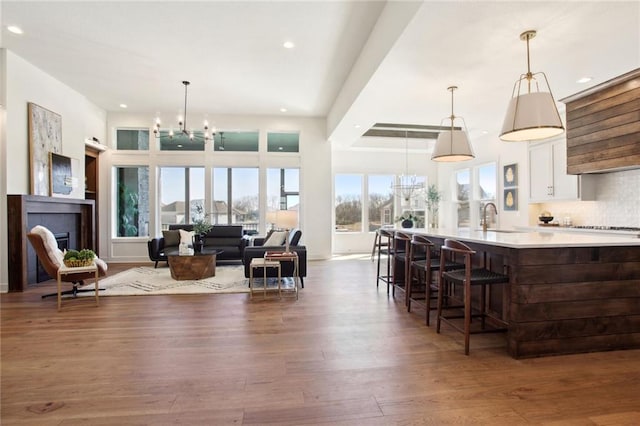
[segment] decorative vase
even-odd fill
[[[430,227],[433,228],[438,228],[438,210],[435,209],[430,212]]]
[[[202,234],[198,234],[193,236],[193,246],[194,252],[198,253],[202,252],[202,251],[204,244],[204,237]]]
[[[404,219],[403,221],[402,219],[401,226],[404,228],[412,228],[413,226],[413,221],[410,219]]]

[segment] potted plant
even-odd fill
[[[63,259],[65,266],[70,267],[77,267],[88,266],[92,264],[95,257],[96,257],[95,252],[89,249],[75,250],[71,249],[65,251]]]
[[[431,184],[428,188],[427,193],[427,206],[429,213],[430,219],[430,223],[432,228],[438,228],[438,213],[439,203],[442,198],[442,193],[438,191],[435,184]]]
[[[204,238],[207,232],[211,230],[213,226],[208,220],[206,216],[201,219],[197,219],[192,222],[194,234],[193,241],[194,252],[201,252],[204,245]]]
[[[414,225],[414,223],[417,219],[418,218],[409,211],[405,211],[402,215],[396,218],[396,221],[400,223],[403,228],[412,228]]]

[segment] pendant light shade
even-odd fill
[[[514,86],[500,136],[502,141],[524,141],[544,139],[564,133],[564,128],[546,77],[545,73],[530,73],[529,40],[535,36],[536,32],[532,30],[521,33],[520,38],[527,42],[527,62],[528,70],[526,74],[522,74]]]
[[[440,162],[454,162],[470,160],[475,157],[466,132],[466,125],[462,117],[456,117],[453,112],[453,93],[458,87],[452,86],[447,89],[451,92],[451,116],[442,120],[441,125],[444,125],[446,120],[450,120],[450,128],[439,133],[431,159]],[[463,126],[455,127],[455,119],[461,120]]]

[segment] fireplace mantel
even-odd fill
[[[50,197],[30,195],[7,195],[8,221],[8,264],[9,292],[16,292],[24,291],[29,283],[28,275],[29,268],[36,266],[29,264],[28,257],[29,247],[26,235],[33,226],[41,224],[39,218],[44,216],[49,217],[55,222],[71,215],[78,218],[76,229],[70,230],[71,234],[76,236],[74,241],[69,242],[77,248],[87,248],[96,249],[95,244],[94,201],[90,200]]]

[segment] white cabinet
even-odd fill
[[[539,202],[568,200],[584,200],[593,199],[594,192],[591,183],[592,179],[588,176],[568,175],[566,171],[567,167],[566,139],[562,138],[529,146],[529,183],[530,187],[529,196],[529,202]]]

